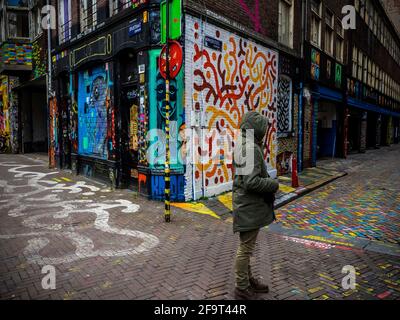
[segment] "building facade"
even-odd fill
[[[380,1],[351,1],[350,13],[354,13],[354,28],[344,30],[342,23],[342,8],[349,5],[348,1],[311,0],[307,9],[308,13],[305,17],[307,29],[305,40],[306,44],[305,55],[305,112],[303,120],[305,127],[303,143],[303,167],[315,166],[318,159],[329,157],[344,157],[353,152],[364,152],[368,148],[374,148],[398,141],[398,120],[400,115],[399,102],[399,37],[384,10]]]
[[[1,152],[48,152],[47,115],[46,79],[47,71],[47,37],[41,25],[41,11],[45,1],[1,0],[0,5],[1,9],[0,18],[0,93],[1,97],[0,120],[0,138],[2,142]]]
[[[171,195],[172,201],[188,201],[216,195],[232,188],[233,173],[232,154],[240,121],[246,112],[255,110],[266,116],[270,124],[264,149],[266,166],[271,177],[292,172],[292,159],[297,158],[297,170],[317,165],[317,160],[327,157],[346,157],[349,152],[360,152],[399,141],[399,37],[380,3],[375,1],[287,0],[250,1],[172,0],[173,39],[183,51],[182,67],[170,84],[170,99]],[[46,32],[40,31],[41,11],[46,1],[31,1],[23,6],[29,17],[29,36],[23,40],[13,41],[17,58],[13,59],[2,49],[3,67],[0,90],[2,97],[2,138],[10,150],[23,152],[48,150],[50,167],[70,169],[75,173],[107,182],[114,188],[128,187],[151,199],[162,200],[164,196],[165,130],[165,80],[160,72],[159,61],[162,47],[162,6],[160,0],[50,0],[57,17],[49,40]],[[350,4],[354,10],[356,30],[344,30],[342,8]],[[40,108],[47,92],[46,131],[40,127],[43,112]],[[48,39],[50,43],[51,68],[47,71]],[[15,106],[17,121],[11,117]],[[46,88],[46,74],[51,80]]]

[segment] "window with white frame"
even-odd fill
[[[370,13],[371,4],[370,0],[366,0],[365,14],[364,19],[365,23],[368,25],[369,25]]]
[[[333,43],[334,25],[334,17],[333,13],[329,10],[327,8],[325,15],[325,50],[328,54],[333,55]]]
[[[58,4],[59,14],[58,12],[59,22],[59,43],[61,44],[69,40],[71,37],[72,18],[71,13],[71,0],[59,0]]]
[[[358,80],[362,81],[363,79],[363,54],[361,50],[359,50],[358,57],[358,72],[357,76]]]
[[[366,55],[364,53],[363,58],[363,70],[364,68],[363,73],[364,73],[363,76],[363,81],[366,85],[368,83],[367,81],[368,77],[367,79],[368,73],[367,74],[368,66],[368,59]]]
[[[37,7],[36,8],[32,8],[30,12],[30,23],[31,29],[30,27],[31,34],[31,38],[34,39],[39,36],[43,33],[42,25],[41,24],[42,20],[41,13],[41,8]]]
[[[310,33],[311,31],[310,39],[313,44],[319,47],[321,46],[321,11],[322,5],[320,0],[311,0],[311,28]]]
[[[368,59],[368,71],[367,84],[370,86],[372,86],[372,63],[370,59]]]
[[[80,23],[81,31],[82,33],[89,32],[94,29],[94,28],[97,24],[97,0],[80,0]]]
[[[360,0],[360,15],[363,20],[365,17],[365,0]]]
[[[358,52],[357,47],[353,46],[352,59],[352,77],[355,78],[357,77],[358,61],[357,63],[358,57]]]
[[[293,48],[293,0],[280,0],[279,3],[279,42],[289,47]]]
[[[132,7],[132,0],[110,0],[110,15],[114,15],[126,8]]]
[[[344,62],[344,31],[342,25],[342,24],[339,19],[336,24],[336,54],[335,52],[336,59],[340,61],[340,62]],[[356,60],[354,61],[357,61],[357,55],[355,56]]]

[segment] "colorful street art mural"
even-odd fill
[[[165,158],[165,135],[156,133],[158,132],[152,129],[159,129],[161,134],[165,132],[165,81],[159,72],[158,61],[160,50],[153,50],[149,52],[150,66],[149,96],[150,102],[150,116],[149,127],[150,131],[149,142],[149,168],[164,168]],[[177,78],[170,81],[170,135],[171,169],[183,169],[183,164],[181,150],[183,144],[185,121],[185,116],[183,108],[183,72],[181,71]]]
[[[43,40],[40,41],[38,40],[32,43],[32,62],[33,74],[33,78],[36,79],[45,75],[46,75],[47,70],[46,65],[47,60],[46,59],[47,51],[43,45]]]
[[[49,167],[51,168],[55,168],[56,166],[56,155],[58,144],[58,134],[57,136],[58,128],[57,103],[56,97],[52,97],[49,101]]]
[[[340,88],[342,83],[342,66],[340,64],[336,63],[335,68],[335,83],[336,87]]]
[[[186,117],[198,128],[197,120],[189,117],[199,114],[201,126],[216,135],[225,136],[228,144],[234,147],[234,130],[238,128],[244,114],[252,109],[266,116],[271,124],[267,136],[265,150],[265,158],[270,174],[276,172],[277,132],[277,92],[278,54],[273,51],[195,18],[187,16],[186,20],[185,51],[185,85]],[[219,162],[197,163],[193,166],[186,166],[186,185],[185,196],[189,199],[195,196],[210,196],[230,189],[232,184],[233,170],[231,155],[225,153],[225,145],[217,145],[213,144],[213,137],[205,135],[205,139],[201,139],[200,146],[194,150],[188,150],[188,154],[202,157],[208,153],[219,156]],[[212,150],[215,145],[217,150]]]
[[[83,71],[79,72],[78,85],[78,137],[79,141],[78,146],[79,154],[84,155],[97,157],[108,160],[110,152],[112,152],[115,145],[115,139],[112,130],[108,124],[109,121],[112,127],[114,124],[114,113],[110,106],[110,89],[111,83],[107,64]]]
[[[298,124],[299,102],[298,95],[294,93],[293,98],[293,128],[294,136],[291,135],[278,138],[278,144],[277,167],[278,175],[283,175],[291,172],[292,168],[291,164],[292,156],[296,155],[298,136]]]
[[[149,167],[152,173],[151,180],[151,190],[152,198],[160,200],[164,195],[164,179],[163,174],[165,159],[166,146],[165,125],[166,120],[165,101],[165,81],[159,72],[158,61],[160,50],[151,50],[149,53],[149,76],[150,78],[148,86],[150,107],[149,112],[148,161]],[[183,85],[183,71],[181,70],[177,77],[170,81],[170,150],[171,156],[170,160],[171,176],[171,197],[173,201],[184,201],[184,167],[186,155],[185,116],[183,105],[184,92]]]
[[[2,50],[2,62],[6,65],[23,65],[32,66],[32,45],[30,44],[8,43],[4,43]]]
[[[285,76],[280,76],[278,84],[278,110],[277,114],[278,124],[278,132],[289,132],[292,128],[292,81],[289,77]]]
[[[20,84],[17,77],[5,76],[0,76],[0,152],[2,153],[11,152],[16,153],[18,150],[18,101],[17,94],[11,90]]]
[[[320,70],[320,53],[316,50],[312,48],[311,51],[311,78],[315,80],[319,80]]]
[[[3,75],[0,79],[0,152],[8,152],[10,149],[10,131],[9,112],[9,108],[8,85],[8,77]]]

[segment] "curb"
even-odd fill
[[[341,172],[341,173],[310,185],[311,186],[301,188],[295,192],[284,195],[278,199],[277,203],[275,205],[275,209],[278,209],[283,206],[309,193],[315,190],[336,180],[349,174],[346,172]]]

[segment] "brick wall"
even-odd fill
[[[264,36],[276,41],[278,40],[278,1],[266,0],[268,1],[258,0],[206,0],[202,1],[188,0],[186,2],[189,6],[192,5],[199,6],[225,17],[242,25]]]
[[[215,132],[217,136],[225,138],[226,145],[214,144],[210,147],[210,141],[203,139],[201,145],[193,151],[197,156],[210,153],[217,158],[217,162],[207,163],[203,166],[187,165],[185,195],[189,200],[194,192],[198,196],[210,196],[230,189],[232,184],[232,166],[229,151],[234,145],[236,139],[232,135],[233,130],[238,128],[243,114],[250,110],[255,110],[267,116],[272,125],[268,133],[267,146],[268,150],[265,154],[265,159],[271,174],[276,173],[276,163],[277,143],[276,134],[277,126],[276,119],[278,56],[276,52],[209,23],[193,17],[186,15],[185,30],[185,111],[186,128],[191,128],[199,133],[200,128],[204,128],[203,134],[211,137],[210,133]],[[203,45],[206,36],[213,40],[213,44],[207,46]],[[187,154],[192,156],[192,150],[188,150]],[[216,139],[210,140],[215,143]]]

